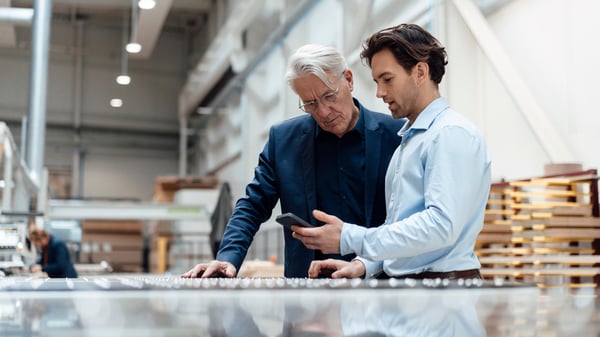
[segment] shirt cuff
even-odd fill
[[[360,257],[357,257],[353,260],[358,260],[362,262],[364,264],[365,268],[365,279],[371,279],[376,277],[382,272],[383,268],[383,262],[381,261],[370,261]]]
[[[340,236],[340,254],[343,255],[352,254],[361,255],[362,249],[362,243],[366,232],[366,228],[348,223],[343,223],[342,230]]]

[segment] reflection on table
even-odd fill
[[[535,287],[526,286],[520,287],[487,286],[479,287],[433,287],[413,286],[409,287],[371,286],[360,280],[354,287],[328,283],[311,284],[301,283],[276,287],[273,280],[249,280],[246,287],[232,287],[219,281],[196,287],[178,280],[164,278],[154,282],[161,287],[151,287],[137,279],[90,278],[74,282],[58,281],[27,279],[16,280],[0,279],[0,331],[2,336],[451,336],[598,336],[600,332],[600,305],[595,289],[586,288],[568,291],[564,289],[543,291]]]

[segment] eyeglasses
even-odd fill
[[[330,106],[336,103],[339,90],[340,86],[340,82],[338,80],[338,85],[334,91],[328,92],[326,93],[317,100],[310,101],[303,104],[299,100],[299,109],[307,113],[313,113],[317,111],[319,103],[325,106]]]

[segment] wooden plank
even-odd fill
[[[481,248],[475,250],[476,255],[481,256],[488,254],[496,254],[517,255],[524,255],[533,253],[535,251],[531,248],[517,247],[490,247],[488,248]]]
[[[526,228],[531,228],[538,229],[562,227],[571,228],[588,228],[592,229],[596,228],[600,228],[600,218],[588,217],[553,217],[551,218],[542,219],[520,220],[515,220],[511,223],[513,227]]]
[[[508,243],[512,242],[512,233],[480,233],[478,236],[476,241],[479,243]]]
[[[574,202],[556,202],[548,201],[546,202],[523,203],[514,203],[510,206],[514,209],[551,209],[557,207],[579,207],[585,205]]]
[[[487,204],[490,205],[507,206],[511,205],[513,201],[510,199],[488,199]]]
[[[510,209],[486,209],[485,212],[486,215],[500,215],[509,216],[513,215],[514,211]]]
[[[128,220],[84,220],[81,224],[82,232],[87,233],[106,233],[110,234],[127,233],[133,233],[142,234],[143,230],[143,225],[142,221]]]
[[[577,276],[594,276],[600,273],[600,268],[584,267],[569,267],[567,268],[546,268],[542,269],[534,268],[481,268],[480,271],[483,276],[513,276],[517,277],[522,276],[568,276],[572,277]]]
[[[567,288],[574,289],[589,288],[595,288],[597,285],[594,283],[574,283],[552,284],[548,284],[541,283],[537,284],[537,286],[542,289],[546,289]]]
[[[555,217],[557,218],[552,218],[541,221],[536,221],[535,225],[542,225],[546,227],[571,227],[594,228],[600,228],[600,218],[586,217]]]
[[[593,205],[589,204],[585,204],[587,205],[582,205],[575,207],[556,207],[552,209],[552,214],[554,215],[573,216],[592,216]]]
[[[537,265],[542,264],[555,264],[578,265],[592,265],[600,262],[600,255],[527,255],[523,256],[483,256],[478,258],[481,264],[501,264],[512,265],[533,264]]]
[[[569,239],[579,241],[592,241],[596,237],[600,237],[600,229],[588,228],[551,228],[553,229],[535,230],[531,230],[515,231],[513,232],[516,237],[531,238],[556,239]]]
[[[526,198],[535,198],[539,197],[550,198],[566,198],[580,196],[589,196],[591,193],[577,193],[576,191],[568,190],[541,190],[539,191],[515,191],[511,193],[511,197]]]
[[[588,255],[594,254],[594,250],[592,248],[570,247],[559,248],[557,247],[533,247],[532,250],[534,254],[554,254],[559,253],[582,254],[590,254]]]
[[[511,233],[511,226],[502,224],[484,224],[484,225],[481,232],[485,232],[487,233],[491,232],[502,233]]]
[[[566,176],[559,177],[539,178],[535,178],[531,179],[531,182],[536,183],[542,183],[552,185],[568,185],[577,182],[595,180],[600,179],[598,175],[589,173],[591,174],[585,174],[570,176],[566,177]]]
[[[596,180],[600,177],[594,174],[584,174],[584,175],[565,177],[536,178],[533,178],[529,180],[515,181],[509,182],[509,186],[514,187],[547,186],[569,186],[574,183],[581,182]]]

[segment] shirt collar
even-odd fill
[[[417,119],[412,123],[405,123],[404,125],[398,133],[398,135],[402,136],[406,135],[409,131],[414,130],[424,130],[428,129],[440,113],[450,107],[444,97],[439,97],[431,102],[417,117]]]

